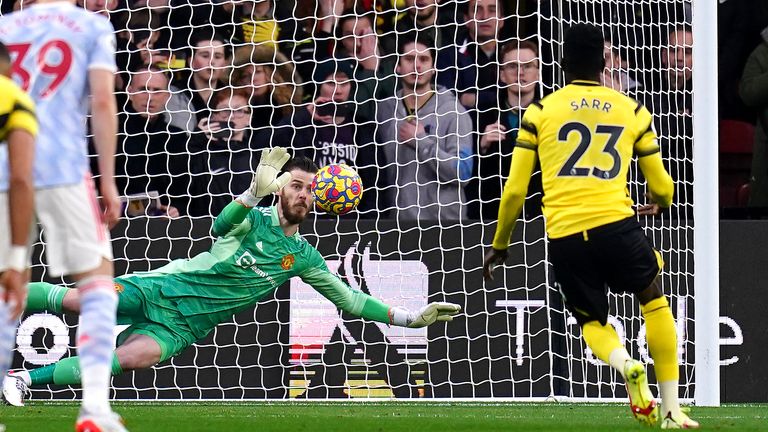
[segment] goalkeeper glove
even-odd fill
[[[287,172],[277,176],[283,166],[290,157],[285,148],[279,147],[262,150],[261,157],[255,173],[252,178],[251,187],[238,197],[238,201],[248,207],[255,207],[263,197],[278,191],[289,182],[291,178],[291,174]]]
[[[458,304],[439,302],[432,302],[415,312],[411,312],[405,309],[396,307],[389,310],[390,324],[403,327],[414,328],[420,328],[428,326],[436,322],[450,322],[460,312],[461,308]]]

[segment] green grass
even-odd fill
[[[626,406],[613,404],[503,403],[406,403],[391,402],[371,403],[306,403],[135,403],[114,403],[116,410],[123,415],[131,432],[156,431],[160,432],[231,431],[239,432],[296,431],[392,432],[467,431],[585,431],[590,432],[648,430],[633,419]],[[78,407],[75,403],[56,403],[32,402],[23,408],[0,406],[0,422],[7,424],[7,432],[36,432],[72,430]],[[704,430],[743,431],[768,431],[768,404],[726,405],[719,408],[692,407],[691,416],[701,422]]]

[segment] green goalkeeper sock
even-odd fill
[[[60,286],[44,282],[28,283],[28,297],[26,311],[35,311],[46,310],[58,313],[63,313],[63,300],[68,289]]]
[[[61,385],[73,385],[81,383],[81,375],[79,357],[73,356],[59,361],[53,364],[29,371],[29,386],[52,384]],[[111,368],[111,372],[113,376],[121,374],[123,371],[119,363],[117,356],[113,354]]]

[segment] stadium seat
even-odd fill
[[[736,120],[721,120],[719,124],[719,161],[720,207],[746,207],[746,199],[742,200],[742,187],[749,182],[755,126],[750,123]],[[748,187],[746,195],[748,198]]]
[[[747,154],[751,155],[754,141],[755,126],[747,122],[735,120],[721,120],[719,123],[719,149],[721,154]]]

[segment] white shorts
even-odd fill
[[[47,273],[53,277],[76,274],[92,270],[99,266],[104,258],[111,260],[113,256],[108,229],[101,219],[101,210],[97,200],[93,181],[89,178],[78,184],[38,190],[35,193],[36,216],[41,226],[48,266]],[[0,251],[7,251],[10,247],[7,192],[0,193]],[[5,260],[4,254],[0,253],[0,260]],[[4,262],[0,261],[0,268],[4,268]]]

